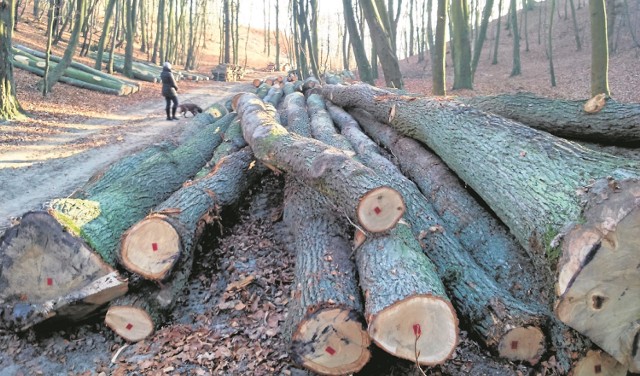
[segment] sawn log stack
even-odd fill
[[[463,330],[494,356],[483,360],[487,369],[509,367],[507,361],[523,362],[532,367],[553,368],[557,374],[582,375],[640,370],[640,162],[586,149],[578,144],[452,100],[396,94],[366,85],[323,85],[309,78],[302,84],[254,81],[258,94],[242,93],[195,117],[193,131],[178,145],[157,145],[119,161],[72,196],[52,201],[47,212],[28,213],[0,238],[0,305],[0,327],[21,331],[54,316],[81,319],[109,302],[105,323],[119,335],[132,343],[149,337],[168,315],[189,278],[204,225],[218,220],[223,208],[235,206],[266,172],[285,176],[283,223],[291,235],[290,251],[296,255],[295,276],[288,317],[281,330],[290,341],[290,358],[296,363],[320,374],[337,375],[359,372],[372,357],[374,344],[387,352],[420,365],[449,367],[457,348]],[[489,107],[497,102],[468,100]],[[604,122],[611,108],[597,116]]]

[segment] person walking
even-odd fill
[[[178,88],[171,70],[171,65],[168,61],[163,64],[163,69],[161,74],[162,86],[162,94],[165,98],[166,102],[166,109],[167,120],[180,120],[175,116],[178,105],[178,101],[177,94]],[[173,103],[173,106],[170,104]]]

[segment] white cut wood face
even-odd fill
[[[1,275],[7,282],[7,286],[0,294],[0,299],[9,296],[23,296],[29,303],[41,303],[65,295],[82,288],[91,283],[94,278],[98,278],[109,273],[113,270],[102,263],[100,259],[91,251],[83,246],[77,251],[66,248],[64,244],[58,244],[52,240],[43,245],[31,243],[31,239],[35,236],[28,236],[14,238],[11,248],[7,247],[6,256],[12,259],[11,265],[5,265]]]
[[[361,199],[357,207],[358,219],[364,230],[371,232],[382,232],[393,228],[404,213],[405,207],[401,194],[394,189],[389,187],[380,187],[367,192]]]
[[[596,251],[589,255],[588,263],[584,265],[560,299],[556,312],[560,320],[589,338],[597,345],[623,364],[628,365],[630,369],[640,369],[640,354],[633,355],[633,348],[638,346],[637,342],[640,333],[640,208],[634,209],[609,232],[603,235]]]
[[[133,226],[124,237],[122,247],[122,254],[123,264],[128,270],[153,279],[162,279],[168,273],[175,263],[181,252],[180,239],[178,234],[170,224],[159,218],[152,217],[144,220]]]
[[[577,362],[573,370],[573,376],[623,376],[627,375],[627,367],[621,364],[608,354],[599,350],[598,351],[590,350],[585,357]]]
[[[105,318],[105,324],[120,336],[125,339],[131,342],[137,342],[146,338],[153,333],[154,329],[153,322],[147,312],[138,308],[126,306],[111,306],[107,312]]]
[[[384,350],[397,357],[417,362],[422,365],[432,365],[444,363],[452,354],[458,342],[458,320],[450,303],[437,297],[428,295],[417,295],[396,303],[380,312],[369,323],[369,333],[374,342]]]
[[[306,346],[312,353],[303,354],[304,366],[318,373],[329,375],[342,375],[359,371],[368,361],[370,356],[369,348],[370,340],[361,323],[352,319],[353,313],[345,309],[334,308],[322,310],[314,314],[310,319],[306,320],[299,326],[292,339],[294,341],[304,343],[312,343],[312,346]]]
[[[512,360],[525,361],[532,365],[537,364],[545,350],[544,340],[546,338],[539,328],[530,326],[532,327],[520,327],[510,330],[501,340],[498,346],[498,349],[501,357]]]

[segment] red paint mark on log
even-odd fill
[[[420,324],[414,324],[413,326],[413,330],[414,334],[416,337],[420,337],[421,335],[421,328]]]
[[[158,244],[156,243],[152,243],[152,248],[154,252],[158,250]]]
[[[53,279],[51,278],[47,278],[47,284],[48,286],[52,286],[53,284]]]
[[[328,354],[333,355],[336,353],[335,349],[331,348],[333,347],[328,346],[325,350]]]
[[[130,323],[128,323],[126,327],[127,330],[131,330],[133,327],[134,326]]]
[[[374,210],[374,212],[377,214],[375,215],[379,215],[382,211],[379,207],[375,207]]]
[[[517,350],[518,346],[518,341],[512,341],[511,344],[511,349],[513,350]]]
[[[597,375],[598,374],[602,372],[601,365],[600,366],[599,364],[594,366],[594,371]]]

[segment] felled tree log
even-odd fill
[[[89,66],[76,62],[72,61],[69,66],[78,70],[85,72],[89,74],[107,79],[111,79],[123,82],[130,86],[134,88],[133,93],[139,91],[140,87],[140,83],[121,77],[117,77],[93,68]],[[25,52],[39,58],[44,59],[46,58],[46,54],[43,52],[31,49],[25,46],[19,45],[14,45],[15,49]],[[52,61],[59,63],[63,58],[54,55],[50,55],[49,58]]]
[[[545,131],[560,137],[576,140],[582,140],[613,145],[640,145],[640,104],[624,104],[611,99],[607,100],[603,109],[596,113],[589,113],[584,110],[585,101],[566,100],[545,98],[529,93],[519,93],[515,94],[503,94],[492,96],[465,98],[462,101],[476,108],[518,121],[534,128]]]
[[[539,361],[545,350],[545,338],[543,331],[546,319],[544,307],[530,300],[516,299],[495,282],[475,261],[468,250],[461,246],[454,232],[450,230],[414,184],[407,179],[393,164],[377,152],[377,146],[361,131],[353,118],[343,110],[329,104],[328,109],[335,122],[356,150],[357,156],[363,163],[382,175],[387,176],[394,181],[394,186],[405,198],[407,209],[405,216],[415,237],[423,242],[425,252],[438,268],[438,273],[448,287],[458,310],[485,344],[504,358],[515,360],[523,360],[535,365]],[[473,288],[469,289],[468,285],[484,287],[480,289]]]
[[[271,104],[275,107],[277,107],[279,103],[283,96],[283,91],[280,86],[282,86],[280,84],[276,84],[271,87],[268,92],[267,95],[263,98],[264,102],[270,103]]]
[[[63,76],[58,80],[64,83],[75,86],[112,95],[126,95],[121,91],[116,89],[108,88],[96,85],[64,76]],[[15,67],[22,69],[35,74],[41,77],[45,76],[44,75],[44,71],[41,67],[33,66],[29,65],[29,63],[14,59],[13,63]]]
[[[223,135],[222,143],[216,148],[211,159],[195,176],[194,180],[198,179],[209,174],[211,170],[222,158],[247,146],[247,144],[242,135],[242,131],[239,119],[236,118],[235,112],[224,117],[230,116],[226,121],[229,121],[230,123]],[[223,119],[220,120],[222,123]]]
[[[364,291],[366,307],[365,315],[369,326],[368,330],[371,337],[381,348],[395,356],[427,365],[441,364],[450,357],[458,342],[458,320],[433,265],[423,254],[419,243],[410,232],[405,224],[399,223],[396,227],[382,234],[367,236],[355,245],[360,284]],[[314,136],[326,141],[329,145],[352,151],[351,144],[341,135],[337,134],[330,115],[326,111],[323,97],[312,93],[308,98],[308,111],[311,118],[311,129]],[[395,182],[395,177],[389,180]]]
[[[393,228],[404,212],[404,204],[400,195],[393,189],[388,187],[383,180],[366,167],[354,161],[345,153],[315,140],[289,133],[269,114],[261,100],[252,94],[244,94],[238,99],[238,113],[241,119],[244,137],[258,158],[274,168],[285,170],[315,188],[329,198],[342,212],[360,225],[367,232],[381,232]]]
[[[341,375],[359,371],[368,361],[370,340],[364,326],[363,307],[357,283],[355,265],[351,257],[351,249],[346,231],[348,227],[343,218],[333,213],[324,196],[303,184],[293,175],[286,175],[285,180],[285,194],[283,220],[293,237],[292,249],[296,255],[293,286],[294,292],[288,305],[289,311],[285,326],[291,343],[290,356],[298,364],[321,374]],[[293,102],[284,112],[296,120],[289,125],[288,130],[302,136],[310,137],[310,120],[304,107],[304,99],[300,93],[285,97],[285,102]]]
[[[21,331],[52,317],[69,320],[79,320],[86,317],[109,301],[127,292],[127,281],[119,277],[118,273],[105,263],[85,245],[63,229],[61,225],[45,212],[29,212],[24,215],[18,224],[6,230],[0,239],[0,322],[0,328]]]
[[[84,70],[82,70],[69,66],[62,75],[67,78],[66,83],[93,90],[111,93],[117,93],[117,95],[128,95],[139,90],[139,86],[130,84],[112,76],[106,75],[102,73],[98,74]],[[14,49],[15,54],[13,56],[14,61],[21,68],[42,76],[44,75],[45,62],[44,59],[34,56],[26,52],[20,50]],[[55,60],[61,60],[59,59],[54,59],[49,63],[52,67],[58,64]],[[29,69],[24,65],[28,65]]]
[[[636,268],[639,246],[636,234],[628,230],[637,225],[640,214],[640,199],[639,162],[590,151],[577,145],[506,119],[479,111],[452,101],[434,100],[397,96],[363,85],[354,85],[347,88],[334,86],[324,88],[326,97],[339,105],[360,107],[372,113],[378,120],[387,121],[399,131],[423,142],[438,154],[457,175],[474,189],[511,230],[523,247],[557,265],[558,275],[556,313],[561,320],[585,335],[623,364],[634,370],[640,362],[636,349],[640,338],[638,333],[640,269]]]
[[[614,376],[623,376],[627,375],[627,368],[618,362],[608,354],[600,350],[590,350],[587,354],[578,361],[572,371],[572,376],[597,376],[601,375]]]
[[[272,86],[272,85],[266,82],[259,85],[256,91],[256,95],[262,99],[263,98],[267,95]]]
[[[186,185],[172,194],[167,200],[155,207],[153,213],[131,227],[122,237],[119,257],[122,265],[130,271],[136,273],[149,280],[162,280],[167,277],[176,261],[185,248],[190,252],[198,223],[203,218],[209,213],[209,217],[214,216],[223,207],[231,205],[239,200],[239,195],[247,189],[265,170],[260,166],[256,166],[249,151],[245,150],[222,159],[207,176]]]
[[[110,305],[105,321],[110,328],[127,340],[134,342],[146,338],[163,320],[166,315],[172,308],[185,285],[191,272],[194,250],[203,225],[219,219],[219,213],[222,209],[238,204],[250,186],[256,182],[266,169],[256,163],[250,150],[246,148],[223,158],[213,169],[210,174],[176,191],[166,201],[154,208],[154,212],[128,230],[122,239],[123,266],[149,279],[156,280],[170,278],[159,288],[154,284],[148,284],[136,292],[114,302]]]
[[[293,181],[287,184],[285,200],[284,221],[292,233],[294,241],[292,246],[296,253],[293,288],[293,296],[288,306],[289,310],[286,324],[289,328],[291,344],[289,354],[296,363],[321,374],[332,375],[343,375],[359,371],[368,361],[370,357],[369,347],[370,339],[364,326],[363,309],[358,289],[354,262],[350,258],[351,250],[346,231],[348,226],[331,213],[321,200],[316,202],[317,193],[310,188]]]
[[[516,297],[526,300],[548,300],[550,277],[546,267],[541,267],[534,273],[528,272],[535,269],[525,250],[520,246],[499,221],[477,202],[456,176],[439,158],[414,139],[401,135],[394,129],[374,119],[372,115],[361,109],[355,108],[349,111],[358,123],[354,123],[334,105],[328,104],[329,109],[339,125],[343,134],[349,135],[351,140],[358,143],[361,149],[377,147],[361,134],[360,126],[377,143],[387,148],[395,158],[401,171],[414,182],[428,199],[450,234],[454,234],[462,246],[491,277],[506,288]]]
[[[150,209],[167,198],[172,193],[181,186],[183,182],[192,177],[211,156],[215,148],[221,141],[221,133],[225,131],[215,123],[194,127],[181,142],[180,146],[165,153],[154,154],[142,162],[130,166],[130,173],[112,181],[106,181],[100,185],[103,189],[83,198],[70,197],[52,200],[49,212],[72,233],[81,238],[110,265],[115,265],[121,236],[125,230],[148,214]]]

